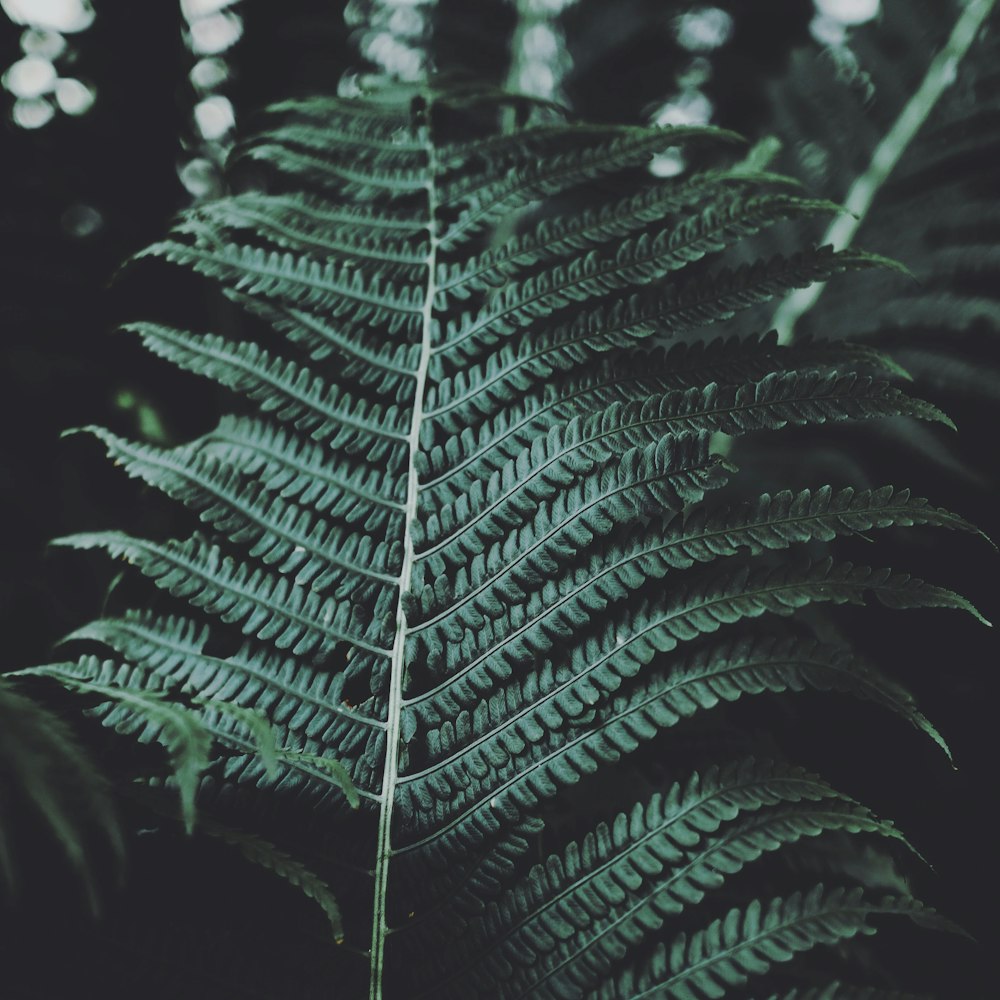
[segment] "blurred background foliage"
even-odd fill
[[[92,423],[151,440],[179,441],[209,420],[217,405],[212,389],[188,383],[112,330],[156,300],[155,284],[142,267],[118,278],[121,262],[160,235],[179,208],[225,189],[224,160],[235,131],[253,124],[256,109],[274,100],[350,87],[357,74],[383,69],[414,78],[429,66],[467,72],[568,104],[579,116],[618,121],[714,122],[755,138],[777,134],[785,144],[777,166],[802,178],[812,193],[843,199],[848,178],[892,119],[954,21],[958,0],[880,3],[876,0],[719,0],[711,5],[673,0],[305,0],[0,0],[0,66],[4,86],[0,140],[0,250],[2,351],[0,498],[5,566],[0,583],[7,669],[45,661],[56,639],[98,612],[114,579],[104,563],[46,554],[49,537],[107,527],[156,529],[159,507],[137,505],[135,490],[80,439],[60,440],[63,429]],[[241,864],[215,845],[133,836],[127,896],[115,895],[109,860],[105,922],[91,929],[86,896],[42,847],[16,902],[5,909],[6,962],[23,972],[12,996],[54,997],[23,944],[44,938],[84,982],[101,982],[109,954],[142,956],[142,963],[124,962],[100,995],[187,996],[169,977],[151,987],[151,969],[167,970],[179,949],[218,978],[216,996],[320,996],[297,956],[323,940],[323,922],[287,887]],[[869,787],[844,788],[899,823],[940,875],[924,896],[983,938],[991,935],[987,878],[995,886],[994,836],[978,812],[994,786],[992,737],[996,700],[997,640],[971,623],[928,616],[907,622],[881,654],[915,665],[906,680],[954,748],[958,773],[918,741],[857,741],[818,726],[814,766],[836,780],[845,756],[876,758]],[[902,353],[931,353],[918,391],[944,406],[961,427],[924,480],[899,476],[999,537],[995,429],[998,372],[993,330],[964,329],[979,354],[959,375],[970,391],[934,388],[933,374],[952,361],[925,345],[899,344]],[[997,611],[995,570],[931,547],[899,565],[964,592],[990,616]],[[996,195],[995,160],[981,143],[959,164],[928,154],[922,184],[945,190],[948,172],[962,169],[984,199]],[[881,231],[896,234],[885,247],[859,236],[859,244],[921,266],[931,244],[918,219],[889,212]],[[849,325],[861,295],[880,302],[881,289],[851,279],[834,292],[823,315]],[[960,77],[949,100],[973,104],[997,79]],[[871,448],[880,483],[892,481],[893,448],[854,440],[851,447]],[[246,949],[247,935],[283,942],[267,959]],[[28,810],[13,823],[26,843],[35,839],[35,821]],[[193,915],[187,902],[206,884],[213,904]],[[240,963],[245,988],[225,985],[227,962]],[[667,176],[685,166],[667,154],[653,168]],[[993,271],[973,280],[972,294],[988,296]],[[81,737],[100,757],[104,735],[84,729]],[[141,922],[128,918],[142,899],[155,900]],[[759,455],[759,476],[767,486],[767,460]],[[72,719],[72,704],[49,706]]]

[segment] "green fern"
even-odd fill
[[[769,336],[707,341],[710,324],[843,271],[894,266],[878,255],[818,247],[743,264],[728,252],[781,222],[830,213],[830,202],[790,195],[781,178],[726,166],[732,134],[705,128],[649,129],[567,123],[541,103],[509,132],[494,93],[430,88],[376,91],[363,101],[317,99],[275,107],[271,126],[237,155],[267,172],[272,193],[244,193],[190,210],[170,237],[142,254],[201,274],[269,331],[259,342],[141,322],[127,327],[157,356],[233,391],[239,410],[194,441],[167,449],[92,429],[123,470],[195,512],[203,530],[167,541],[99,531],[61,540],[71,548],[100,548],[138,568],[165,596],[153,608],[106,616],[68,637],[104,652],[34,670],[100,698],[96,713],[119,733],[167,745],[188,825],[198,804],[214,833],[300,886],[344,929],[344,988],[373,996],[720,997],[745,987],[769,993],[771,967],[874,930],[870,917],[894,913],[933,927],[947,924],[909,896],[868,896],[852,885],[784,892],[769,863],[797,842],[841,831],[907,848],[895,829],[818,778],[759,753],[700,769],[673,761],[665,785],[651,779],[647,748],[747,697],[811,690],[848,693],[889,709],[948,749],[899,682],[845,644],[814,636],[797,610],[826,603],[976,610],[958,594],[907,575],[825,556],[835,538],[914,524],[974,532],[962,518],[893,486],[741,495],[736,466],[711,451],[712,436],[903,416],[950,424],[943,412],[895,385],[900,368],[879,350],[811,339],[781,347]],[[636,174],[652,152],[695,144],[720,165],[668,182]],[[506,215],[584,188],[585,211],[524,215],[521,232],[490,246],[489,230]],[[277,801],[305,806],[301,825],[266,819]],[[586,792],[606,776],[617,784],[609,801],[588,809]],[[838,986],[788,996],[879,996]],[[787,629],[756,630],[763,618],[794,618]]]
[[[0,874],[11,895],[28,888],[18,876],[22,863],[18,853],[24,846],[25,834],[34,835],[33,828],[14,821],[26,815],[33,824],[41,823],[58,843],[66,859],[82,880],[92,910],[97,911],[101,900],[93,874],[96,830],[120,864],[124,851],[124,842],[108,784],[66,723],[5,681],[0,679],[0,836]]]

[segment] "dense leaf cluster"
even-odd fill
[[[193,208],[146,254],[204,275],[261,325],[243,338],[140,322],[129,327],[155,355],[231,389],[241,405],[201,438],[169,448],[94,430],[117,465],[195,512],[202,526],[187,537],[157,541],[106,531],[62,540],[125,559],[165,594],[150,607],[95,620],[69,638],[105,651],[33,670],[96,697],[106,726],[170,748],[184,816],[280,874],[320,901],[345,945],[345,975],[380,996],[717,997],[750,983],[796,996],[862,996],[847,986],[795,987],[801,955],[818,945],[839,946],[830,981],[865,976],[845,942],[873,931],[872,916],[902,913],[923,924],[945,923],[898,886],[889,895],[864,859],[907,852],[894,827],[754,741],[690,767],[691,754],[652,770],[646,747],[742,698],[810,689],[853,694],[894,711],[944,745],[900,683],[820,626],[819,606],[876,600],[889,607],[973,607],[956,594],[908,575],[825,556],[824,542],[896,525],[975,530],[961,518],[899,488],[816,488],[747,497],[715,442],[757,431],[903,416],[948,423],[940,410],[899,388],[897,366],[874,348],[812,339],[781,347],[768,335],[711,340],[705,328],[796,287],[887,262],[863,252],[808,247],[747,265],[727,252],[782,221],[831,213],[832,204],[796,194],[785,178],[734,163],[733,135],[714,129],[579,125],[540,104],[511,130],[501,95],[483,89],[386,90],[359,101],[317,99],[274,107],[268,127],[237,154],[271,177],[268,193],[249,191]],[[707,148],[711,167],[659,181],[636,172],[652,152],[679,145]],[[308,807],[313,822],[304,830],[253,817],[288,796]],[[586,189],[590,205],[579,213],[539,212],[537,202]],[[596,811],[577,794],[605,775],[619,783]],[[491,228],[513,211],[524,218],[516,234],[496,243]],[[812,859],[791,882],[781,857]],[[169,808],[157,778],[142,793]]]

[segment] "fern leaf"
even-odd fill
[[[805,894],[794,894],[786,899],[775,899],[766,904],[756,901],[742,911],[733,908],[724,918],[689,936],[681,935],[667,948],[659,949],[641,968],[627,971],[608,981],[594,996],[600,998],[627,995],[636,998],[653,995],[682,998],[716,998],[724,995],[728,987],[739,987],[770,969],[775,962],[787,962],[800,952],[822,945],[833,945],[861,934],[870,936],[877,930],[868,922],[872,916],[885,914],[905,916],[925,926],[948,926],[934,911],[911,899],[890,897],[868,902],[859,890],[834,889],[827,891],[820,885]]]
[[[978,611],[962,596],[905,574],[825,559],[811,566],[750,569],[742,567],[735,572],[707,575],[673,592],[666,603],[651,595],[632,606],[625,605],[621,620],[608,623],[604,641],[619,657],[634,642],[641,651],[652,647],[667,651],[698,635],[714,633],[723,625],[769,613],[787,617],[800,607],[816,602],[861,604],[868,593],[890,608],[947,607],[964,610],[981,619]],[[446,678],[408,701],[408,708],[429,721],[441,721],[471,697],[476,700],[511,673],[511,666],[536,655],[531,649],[507,643],[499,656],[487,653],[450,663]],[[602,644],[594,642],[585,656],[595,657]]]
[[[520,324],[522,317],[537,317],[569,303],[585,301],[585,296],[600,296],[608,291],[655,280],[707,255],[719,251],[777,221],[835,211],[838,207],[829,202],[774,194],[751,197],[735,196],[700,207],[700,212],[680,219],[673,225],[654,233],[642,232],[648,226],[635,226],[637,237],[626,227],[623,233],[612,227],[609,240],[597,239],[606,226],[595,227],[595,234],[584,230],[579,237],[575,236],[567,243],[555,237],[537,250],[535,257],[548,260],[576,247],[575,243],[611,247],[602,254],[592,250],[564,269],[558,267],[513,285],[509,283],[518,270],[491,271],[473,261],[477,282],[469,288],[453,279],[440,288],[462,300],[485,287],[495,287],[507,280],[502,296],[489,318],[489,323]],[[507,261],[517,258],[509,253]]]
[[[767,170],[767,148],[732,166],[717,153],[733,136],[707,128],[647,128],[567,122],[559,109],[479,85],[375,86],[362,101],[320,98],[278,105],[235,158],[258,164],[277,194],[249,191],[189,210],[170,238],[140,255],[194,271],[255,322],[229,337],[148,323],[130,324],[146,348],[171,364],[224,386],[233,411],[193,441],[167,448],[92,430],[123,470],[198,515],[204,532],[158,542],[111,531],[76,535],[61,543],[123,558],[167,594],[166,613],[140,609],[98,619],[67,637],[86,649],[77,662],[38,669],[98,698],[97,716],[124,736],[165,742],[175,758],[185,815],[222,813],[235,846],[306,890],[338,921],[318,859],[336,858],[347,955],[367,955],[369,983],[345,977],[345,992],[399,996],[663,996],[704,1000],[747,988],[775,990],[763,976],[798,953],[870,932],[869,917],[893,912],[942,923],[905,895],[870,900],[855,890],[878,865],[835,866],[837,887],[775,898],[764,855],[793,859],[800,843],[869,837],[905,844],[892,826],[794,766],[761,762],[755,696],[834,691],[875,702],[948,749],[895,675],[851,648],[810,637],[807,618],[772,633],[747,626],[824,603],[977,610],[960,595],[903,573],[854,565],[829,554],[844,536],[921,525],[974,533],[964,519],[899,487],[761,491],[711,447],[712,437],[902,416],[952,426],[940,408],[897,387],[904,368],[871,342],[842,343],[838,326],[788,347],[747,330],[760,304],[847,271],[900,271],[893,261],[867,251],[799,248],[763,259],[752,249],[780,224],[836,210]],[[707,770],[658,751],[712,730],[721,704],[740,702]],[[704,167],[686,177],[657,180],[638,170],[654,152],[687,142],[705,146]],[[531,204],[522,232],[489,238],[488,227]],[[740,315],[740,322],[714,341],[711,326]]]
[[[332,447],[359,455],[373,463],[385,462],[391,469],[401,461],[405,434],[399,424],[400,416],[396,406],[385,407],[357,400],[292,362],[273,357],[251,343],[235,344],[213,335],[196,335],[149,324],[128,327],[141,335],[150,350],[192,371],[210,378],[257,401],[264,412],[273,412]]]
[[[729,639],[657,668],[655,657],[669,642],[651,632],[644,642],[607,644],[599,657],[594,649],[584,650],[576,668],[558,670],[549,665],[531,688],[508,683],[491,697],[483,710],[439,721],[425,732],[430,759],[420,773],[400,779],[403,793],[448,815],[463,806],[474,812],[486,788],[501,789],[501,796],[493,795],[494,804],[519,797],[518,771],[527,770],[549,775],[556,787],[576,782],[580,768],[587,774],[595,766],[628,753],[695,714],[711,710],[721,702],[734,702],[746,695],[798,692],[808,689],[843,692],[874,702],[907,720],[949,753],[946,742],[916,707],[910,693],[848,649],[807,640],[776,637]]]
[[[421,307],[420,300],[404,287],[398,289],[392,282],[366,278],[364,273],[345,264],[327,263],[282,252],[232,244],[216,249],[165,241],[152,246],[139,257],[156,257],[181,265],[247,293],[324,309],[335,317],[350,313],[354,322],[384,323],[390,334],[410,335],[417,331]]]
[[[266,565],[279,565],[281,573],[294,574],[295,582],[321,592],[344,579],[392,579],[398,559],[388,546],[372,546],[368,537],[346,533],[311,515],[300,507],[255,488],[248,488],[240,471],[187,449],[167,450],[155,446],[134,444],[98,430],[91,430],[106,444],[109,455],[131,475],[140,478],[198,511],[217,531],[228,532],[230,539],[248,545],[252,554],[260,557]],[[352,550],[357,553],[357,561],[345,560],[342,555]]]
[[[261,197],[252,193],[200,204],[174,228],[176,232],[196,235],[207,232],[255,233],[278,246],[301,253],[319,254],[329,258],[350,259],[369,266],[391,268],[399,278],[416,277],[427,254],[426,242],[419,224],[409,225],[401,220],[394,225],[380,215],[368,219],[358,212],[352,213],[335,203],[292,196]]]
[[[542,196],[550,196],[647,160],[656,152],[692,141],[733,141],[737,137],[725,130],[703,127],[638,128],[613,127],[603,130],[603,140],[590,141],[589,134],[570,151],[560,152],[532,162],[530,146],[526,149],[522,134],[497,140],[513,148],[519,168],[505,175],[473,178],[446,188],[444,194],[448,201],[461,207],[456,220],[440,234],[440,247],[445,251],[458,247],[506,213]]]
[[[413,161],[387,165],[384,156],[363,159],[359,162],[346,158],[336,158],[325,155],[313,155],[287,142],[265,142],[261,141],[241,150],[239,158],[265,164],[278,172],[291,174],[317,188],[335,195],[371,200],[381,198],[402,199],[424,190],[427,182],[425,166],[418,157]],[[303,134],[299,129],[296,138]]]
[[[16,810],[22,800],[26,800],[55,838],[66,858],[82,881],[93,911],[98,911],[99,901],[93,875],[87,834],[95,828],[100,832],[101,840],[110,846],[119,865],[124,855],[124,844],[117,814],[110,797],[108,784],[65,723],[32,699],[20,692],[5,678],[0,678],[0,767],[6,809]],[[18,872],[20,860],[11,849],[10,816],[5,816],[0,826],[0,873],[12,894],[21,888]]]
[[[350,806],[372,793],[372,767],[384,750],[384,724],[360,708],[347,707],[343,693],[344,675],[307,667],[298,660],[245,644],[223,659],[204,652],[208,632],[189,619],[134,614],[124,619],[100,619],[72,633],[64,641],[97,641],[115,650],[120,656],[156,677],[159,688],[186,692],[195,702],[219,708],[239,726],[250,716],[267,719],[270,729],[251,745],[241,744],[242,756],[230,760],[227,766],[229,780],[256,786],[262,783],[301,788],[311,785],[318,789],[317,807],[322,805],[330,788],[342,790]],[[203,722],[218,740],[233,746],[234,727],[212,719]],[[329,746],[339,747],[349,766],[321,755],[320,751]],[[275,766],[261,749],[265,738]]]
[[[480,431],[482,438],[498,437],[500,446],[492,450],[491,463],[460,461],[458,447],[432,456],[440,473],[435,483],[447,481],[448,459],[466,466],[459,497],[480,492],[474,480],[493,472],[490,480],[510,478],[509,469],[521,465],[529,449],[538,468],[531,474],[542,476],[576,449],[594,452],[638,446],[665,434],[672,435],[725,433],[733,437],[760,430],[777,430],[785,427],[907,416],[954,426],[949,418],[934,405],[907,395],[888,383],[870,376],[790,372],[771,374],[756,382],[726,386],[710,383],[702,388],[647,393],[641,400],[622,401],[614,392],[595,391],[578,394],[575,401],[576,410],[595,416],[571,418],[564,433],[557,422],[543,439],[537,423],[531,428],[537,434],[520,453],[512,451],[518,440],[502,433],[503,424],[485,422]],[[441,489],[439,503],[456,489],[451,483],[448,493]],[[558,446],[557,437],[569,438],[574,444]],[[545,440],[548,454],[538,444]],[[442,422],[450,429],[454,426],[450,420]]]
[[[244,831],[228,828],[212,822],[201,824],[204,832],[237,848],[242,855],[253,863],[267,869],[290,883],[319,905],[326,917],[337,945],[344,941],[343,922],[338,904],[333,892],[325,882],[299,862],[264,839]]]
[[[227,297],[264,321],[293,344],[305,346],[312,361],[322,361],[335,357],[344,361],[337,382],[353,382],[388,399],[388,405],[403,403],[412,392],[416,369],[416,345],[389,341],[382,337],[372,337],[370,331],[362,329],[344,329],[337,322],[332,323],[322,312],[293,308],[280,303],[260,301],[231,290],[226,290]]]
[[[443,446],[432,447],[421,463],[429,491],[460,473],[458,491],[467,491],[486,462],[491,473],[534,439],[541,429],[571,418],[580,410],[591,411],[685,389],[704,389],[711,382],[725,387],[743,384],[776,372],[812,369],[827,374],[843,365],[906,377],[899,367],[879,351],[844,344],[798,341],[794,347],[770,349],[775,342],[773,335],[758,340],[720,339],[707,344],[679,344],[669,351],[638,351],[625,363],[598,365],[596,371],[553,384],[549,379],[542,392],[532,393],[515,405],[506,392],[494,390],[507,372],[491,367],[485,380],[466,383],[463,372],[443,382],[435,405],[427,412],[456,435]],[[489,419],[477,419],[477,430],[454,420],[454,411],[470,408],[470,403]],[[527,363],[517,371],[517,381],[528,387],[532,384]]]
[[[348,802],[354,809],[360,805],[360,797],[347,769],[339,761],[302,751],[284,749],[279,752],[280,760],[300,768],[309,767],[315,768],[327,776],[343,791]]]
[[[801,770],[752,760],[689,778],[605,825],[530,872],[457,939],[452,934],[450,952],[475,959],[463,972],[474,976],[480,990],[491,988],[500,996],[513,996],[532,989],[559,994],[593,990],[598,976],[687,907],[696,906],[706,895],[760,856],[795,841],[841,828],[899,837],[893,828],[873,819],[868,812]],[[461,972],[447,977],[445,995],[463,996]]]
[[[373,534],[380,531],[390,538],[399,531],[392,531],[405,508],[400,499],[403,484],[399,475],[376,469],[331,467],[326,461],[327,449],[317,442],[302,439],[278,425],[263,419],[224,417],[217,427],[199,440],[200,451],[207,457],[216,458],[230,467],[239,468],[244,476],[258,479],[265,488],[285,499],[292,500],[346,524],[359,526]]]
[[[583,311],[570,320],[523,339],[521,349],[529,348],[536,354],[544,350],[546,361],[562,370],[570,370],[585,358],[616,347],[636,346],[657,331],[672,335],[727,319],[746,308],[767,301],[787,289],[805,286],[851,269],[872,267],[878,260],[867,254],[853,251],[836,254],[828,247],[784,258],[777,256],[765,263],[724,269],[704,277],[684,280],[623,297],[610,297],[606,303]],[[457,369],[490,354],[496,344],[509,338],[513,330],[492,323],[489,311],[475,324],[466,315],[448,324],[432,358],[434,376],[439,378],[452,373],[445,364]]]
[[[377,150],[400,148],[405,151],[412,151],[413,145],[406,131],[411,123],[410,116],[405,105],[392,100],[380,101],[378,93],[371,93],[368,100],[363,103],[326,96],[316,96],[300,100],[276,102],[267,109],[268,116],[278,120],[280,126],[289,120],[299,127],[313,123],[322,124],[328,131],[330,145],[347,143]]]
[[[211,738],[194,713],[171,701],[165,691],[153,689],[143,683],[121,685],[107,682],[118,670],[117,665],[88,657],[76,663],[67,662],[22,670],[17,675],[52,677],[65,686],[85,694],[95,695],[122,708],[125,718],[138,718],[142,724],[137,738],[144,743],[155,738],[169,750],[179,793],[183,822],[189,834],[195,825],[195,799],[200,775],[209,766]]]
[[[473,292],[481,291],[498,286],[530,265],[559,256],[571,256],[576,251],[603,244],[634,233],[693,206],[701,207],[706,198],[717,197],[715,189],[722,181],[736,189],[760,179],[753,176],[721,171],[705,171],[677,185],[660,184],[597,209],[584,209],[582,213],[543,220],[526,233],[512,238],[500,247],[488,249],[466,261],[456,263],[439,271],[437,284],[440,293],[463,299]]]
[[[350,640],[377,656],[386,656],[385,647],[357,637],[366,633],[365,617],[346,601],[322,596],[314,590],[292,583],[283,575],[252,570],[198,536],[184,543],[171,542],[160,544],[130,537],[119,533],[110,532],[71,536],[57,543],[79,549],[101,548],[135,565],[159,586],[175,596],[187,598],[195,607],[204,607],[227,623],[238,622],[245,634],[272,641],[280,649],[291,649],[300,655],[315,650],[320,657],[330,652],[337,642]],[[341,585],[351,589],[357,582],[349,578]],[[366,627],[377,628],[381,624],[373,619]],[[360,545],[359,560],[368,547]],[[356,565],[361,576],[362,562]]]
[[[481,628],[484,618],[495,620],[489,639],[495,644],[517,629],[523,643],[556,610],[579,623],[595,611],[603,611],[608,603],[672,572],[745,550],[755,554],[817,539],[831,540],[839,535],[899,524],[925,524],[967,531],[975,531],[967,522],[924,501],[886,487],[879,490],[855,492],[851,487],[835,493],[829,488],[763,497],[757,503],[737,510],[694,514],[658,529],[655,525],[592,559],[586,573],[574,572],[574,580],[551,597],[528,599],[532,585],[539,586],[546,577],[514,564],[500,552],[484,566],[494,571],[474,587],[459,576],[457,585],[446,593],[425,587],[422,606],[411,608],[415,634],[425,633],[430,625],[440,628],[457,619],[462,624],[457,633],[460,638],[465,628]],[[513,624],[508,621],[516,609],[523,609]],[[488,642],[479,644],[478,650],[490,649]]]

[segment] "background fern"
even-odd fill
[[[709,434],[909,414],[939,423],[942,412],[891,385],[894,364],[872,348],[802,341],[790,350],[753,338],[702,346],[705,325],[806,281],[879,261],[807,250],[751,267],[748,238],[782,219],[831,210],[736,165],[740,154],[697,153],[708,168],[646,197],[639,173],[601,182],[616,207],[584,214],[566,197],[505,246],[487,247],[485,223],[521,199],[594,180],[596,164],[629,167],[666,140],[656,133],[562,126],[549,108],[527,113],[528,134],[495,139],[494,96],[472,93],[426,108],[391,101],[361,113],[326,102],[285,106],[261,142],[241,147],[237,167],[252,177],[264,166],[274,195],[247,194],[192,212],[153,254],[206,274],[262,323],[242,339],[148,323],[132,327],[150,349],[259,403],[263,416],[233,415],[192,443],[166,448],[100,432],[124,469],[190,506],[210,533],[177,545],[100,532],[71,540],[125,556],[166,592],[220,617],[229,629],[127,585],[104,618],[78,631],[73,641],[108,644],[127,663],[88,656],[46,671],[101,698],[120,691],[98,714],[119,733],[170,744],[189,800],[198,776],[207,829],[320,898],[332,918],[331,885],[347,918],[347,947],[296,972],[299,996],[330,975],[363,990],[367,881],[364,873],[386,741],[364,718],[388,710],[385,655],[394,642],[395,573],[406,569],[407,545],[398,546],[413,481],[404,447],[417,333],[427,336],[421,160],[433,148],[445,207],[431,229],[442,256],[431,314],[443,346],[429,367],[417,469],[428,499],[412,529],[408,711],[397,714],[404,742],[388,912],[408,926],[393,937],[386,983],[454,995],[635,995],[674,975],[677,989],[705,996],[792,957],[803,943],[853,939],[871,913],[904,911],[929,921],[885,857],[836,830],[899,840],[893,829],[812,777],[795,778],[813,792],[784,797],[780,725],[764,741],[718,705],[763,692],[843,689],[892,708],[940,741],[901,688],[843,642],[843,620],[814,615],[789,631],[724,627],[818,601],[855,602],[868,590],[892,606],[965,603],[951,592],[901,575],[822,561],[819,543],[893,524],[934,524],[968,530],[966,521],[899,490],[819,490],[749,496],[726,463],[709,459]],[[826,975],[875,976],[867,950],[850,947]],[[671,816],[703,786],[727,805],[700,805],[686,833]],[[172,809],[155,779],[135,809]],[[202,956],[229,983],[224,946]],[[739,804],[727,789],[748,780],[761,790]],[[690,873],[663,879],[682,845]],[[813,565],[775,554],[806,543]],[[859,880],[875,892],[864,902],[843,886]],[[665,336],[693,341],[668,353],[657,345]],[[324,458],[333,444],[346,458],[332,471]],[[313,264],[317,252],[351,266]],[[364,236],[389,224],[394,240]],[[777,927],[798,925],[794,945]],[[822,879],[833,889],[797,891]]]

